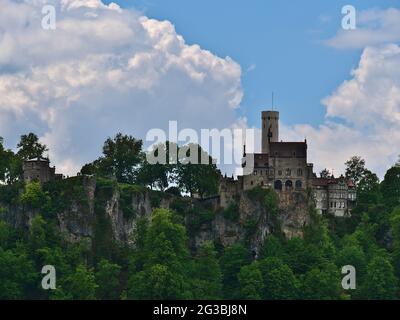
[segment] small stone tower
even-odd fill
[[[262,153],[266,153],[269,154],[269,143],[272,142],[279,142],[279,112],[277,111],[263,111],[262,114]]]
[[[55,167],[50,167],[50,163],[49,159],[45,158],[33,158],[35,159],[30,159],[23,162],[23,174],[25,182],[38,181],[41,183],[44,183],[55,179],[56,176],[55,171]]]

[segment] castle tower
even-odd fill
[[[262,153],[269,153],[269,143],[272,142],[279,142],[279,112],[277,111],[262,111]]]

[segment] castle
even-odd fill
[[[338,178],[332,177],[318,178],[313,171],[313,164],[307,162],[307,141],[299,142],[287,142],[279,141],[279,111],[263,111],[261,115],[262,125],[261,153],[247,153],[244,145],[243,160],[243,175],[236,178],[221,177],[219,189],[220,206],[225,208],[236,199],[237,195],[245,191],[259,186],[263,188],[273,188],[278,194],[280,200],[294,193],[305,193],[310,190],[317,210],[321,214],[327,214],[337,216],[349,216],[356,202],[356,188],[352,181],[342,176]],[[30,182],[35,180],[43,183],[54,180],[63,179],[63,174],[55,174],[55,167],[50,167],[50,161],[46,158],[37,158],[24,161],[23,166],[24,181]]]
[[[33,159],[25,160],[23,163],[23,173],[24,181],[29,182],[34,181],[38,181],[43,183],[54,180],[62,179],[64,175],[55,173],[55,167],[50,167],[50,162],[48,158],[35,158]]]
[[[285,142],[279,141],[279,111],[263,111],[261,115],[262,129],[261,153],[247,154],[244,146],[243,163],[243,174],[236,179],[223,177],[220,184],[220,202],[222,207],[226,207],[233,201],[238,193],[251,189],[257,186],[275,189],[279,196],[290,193],[311,190],[317,211],[321,214],[329,214],[337,216],[348,216],[356,200],[356,191],[353,182],[343,177],[337,178],[331,177],[319,179],[313,171],[313,164],[307,162],[307,141],[301,142]]]

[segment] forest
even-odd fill
[[[345,218],[318,215],[312,206],[309,210],[311,223],[305,226],[302,237],[286,238],[278,228],[266,237],[259,256],[255,259],[246,241],[227,247],[206,240],[195,252],[187,245],[191,230],[185,223],[185,211],[178,205],[171,209],[155,208],[150,220],[141,219],[137,226],[132,247],[113,240],[102,209],[102,193],[107,193],[107,186],[115,184],[122,190],[139,191],[144,188],[179,197],[197,195],[204,197],[215,194],[218,189],[219,172],[211,160],[209,165],[187,165],[171,164],[149,165],[146,161],[140,140],[120,134],[105,141],[102,155],[96,160],[83,166],[81,173],[95,175],[103,189],[97,189],[96,218],[97,237],[90,241],[69,242],[59,230],[55,217],[67,205],[70,198],[80,199],[82,191],[74,178],[42,184],[35,182],[25,183],[22,178],[22,164],[24,160],[44,156],[48,149],[31,133],[21,137],[15,152],[4,147],[4,140],[0,141],[0,299],[103,300],[180,299],[299,300],[392,300],[400,298],[400,163],[394,164],[386,173],[382,181],[366,167],[364,160],[356,156],[346,162],[346,176],[352,179],[357,187],[357,206],[351,211],[351,217]],[[36,212],[28,229],[18,229],[8,223],[5,215],[7,207],[15,205]],[[41,270],[44,265],[53,265],[58,273],[56,290],[43,290],[41,283],[43,276]],[[346,291],[342,286],[342,268],[346,265],[354,266],[356,273],[356,289]],[[272,212],[278,204],[268,191],[254,190]],[[330,175],[325,169],[320,175]]]

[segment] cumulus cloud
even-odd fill
[[[318,127],[313,127],[309,125],[299,125],[291,127],[284,127],[283,134],[286,139],[293,140],[299,137],[307,137],[309,144],[309,150],[310,160],[316,163],[318,171],[324,167],[337,169],[335,172],[343,171],[344,167],[343,162],[353,155],[359,155],[367,160],[367,166],[376,172],[382,177],[385,171],[394,164],[400,152],[399,148],[400,142],[400,46],[393,44],[377,47],[368,47],[364,49],[358,67],[350,73],[352,78],[343,82],[331,95],[321,101],[326,108],[326,121]]]
[[[335,48],[344,49],[364,48],[368,46],[375,46],[390,43],[398,43],[400,40],[400,10],[395,8],[383,9],[373,9],[362,11],[357,13],[357,28],[354,30],[339,30],[334,37],[326,41],[326,44]]]
[[[0,15],[0,134],[12,145],[17,142],[18,136],[29,131],[35,131],[50,148],[50,157],[60,170],[68,174],[75,174],[82,164],[95,158],[100,154],[103,140],[119,131],[143,138],[150,128],[166,128],[169,120],[177,120],[180,128],[219,128],[230,127],[236,122],[235,111],[242,99],[241,67],[229,57],[221,58],[195,44],[189,46],[170,22],[151,19],[131,10],[123,9],[115,4],[105,5],[101,0],[25,0],[21,1],[3,0]],[[57,9],[57,30],[43,30],[41,26],[41,9],[44,4],[53,4]]]

